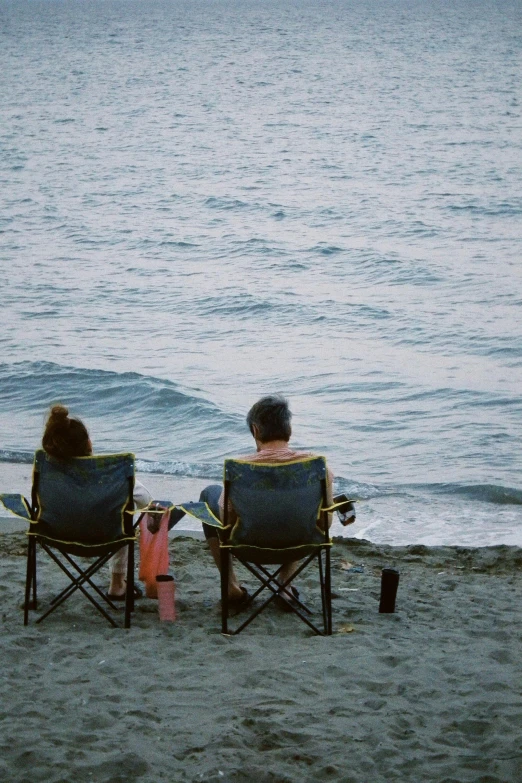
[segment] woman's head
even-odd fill
[[[58,459],[63,459],[92,455],[92,446],[88,432],[84,424],[78,419],[69,417],[68,409],[61,405],[56,405],[51,408],[46,424],[42,440],[42,447],[49,455]]]
[[[256,403],[251,408],[247,415],[247,423],[253,436],[262,443],[279,440],[288,442],[291,435],[291,414],[288,402],[282,395],[270,395],[262,398]]]

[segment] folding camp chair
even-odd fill
[[[122,454],[74,458],[60,462],[39,449],[35,454],[31,503],[19,495],[0,495],[0,499],[9,510],[29,521],[26,585],[24,607],[24,625],[28,623],[29,609],[37,609],[37,544],[68,577],[71,584],[51,600],[51,605],[35,622],[41,622],[66,600],[79,590],[109,622],[113,627],[118,625],[106,610],[107,605],[114,610],[119,609],[92,580],[97,571],[122,547],[128,546],[127,587],[125,605],[124,627],[129,628],[134,607],[134,549],[135,535],[133,521],[134,454]],[[77,561],[77,557],[95,559],[89,566]]]
[[[285,463],[266,464],[229,459],[224,464],[224,519],[220,529],[222,628],[223,633],[238,634],[277,598],[317,634],[332,635],[330,547],[327,514],[327,469],[324,457],[314,457]],[[270,594],[235,630],[229,631],[228,577],[230,554],[234,555],[262,584],[251,597],[244,608],[251,607],[255,599],[266,591]],[[295,590],[293,599],[288,598],[291,583],[304,569],[315,561],[318,565],[322,612],[322,630],[311,620],[312,610],[299,599]],[[296,560],[300,561],[293,575],[284,582],[279,579],[283,566]],[[230,503],[238,517],[233,525],[229,523]]]

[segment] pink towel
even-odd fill
[[[140,560],[139,579],[145,583],[146,597],[151,598],[158,598],[156,576],[168,573],[169,567],[168,536],[168,525],[170,513],[167,509],[161,518],[160,528],[157,533],[150,533],[147,526],[148,514],[145,514],[140,523]],[[150,515],[156,518],[158,515]]]

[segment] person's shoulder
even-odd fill
[[[294,451],[294,458],[297,459],[308,460],[306,459],[324,458],[323,455],[317,453],[312,451]]]
[[[232,459],[239,461],[255,461],[259,459],[259,453],[257,452],[256,452],[244,455],[238,455],[233,457]]]

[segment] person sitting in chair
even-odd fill
[[[314,453],[292,450],[289,445],[291,434],[291,413],[288,402],[282,395],[266,395],[254,404],[247,414],[246,421],[256,444],[256,452],[237,458],[245,461],[263,463],[281,463],[313,457]],[[224,490],[222,485],[210,485],[203,490],[199,500],[206,502],[213,514],[223,521]],[[229,602],[239,606],[249,600],[247,589],[240,585],[231,564],[229,571]],[[215,563],[220,568],[220,549],[217,529],[203,523],[203,530]],[[293,574],[297,567],[297,563],[289,563],[284,566],[280,573],[280,578],[283,583]],[[327,491],[328,505],[332,504],[333,473],[328,469]],[[234,508],[229,506],[229,520],[234,521]],[[296,594],[296,588],[291,587],[288,597]]]
[[[77,457],[92,456],[92,444],[87,429],[81,420],[69,416],[69,410],[64,405],[54,405],[51,409],[46,423],[42,441],[42,447],[46,453],[58,460],[66,460]],[[124,600],[126,591],[126,581],[128,549],[123,547],[110,559],[110,584],[107,596],[113,600]],[[135,505],[139,508],[144,508],[153,500],[150,493],[141,482],[135,480],[133,496]],[[140,591],[136,586],[135,590]]]

